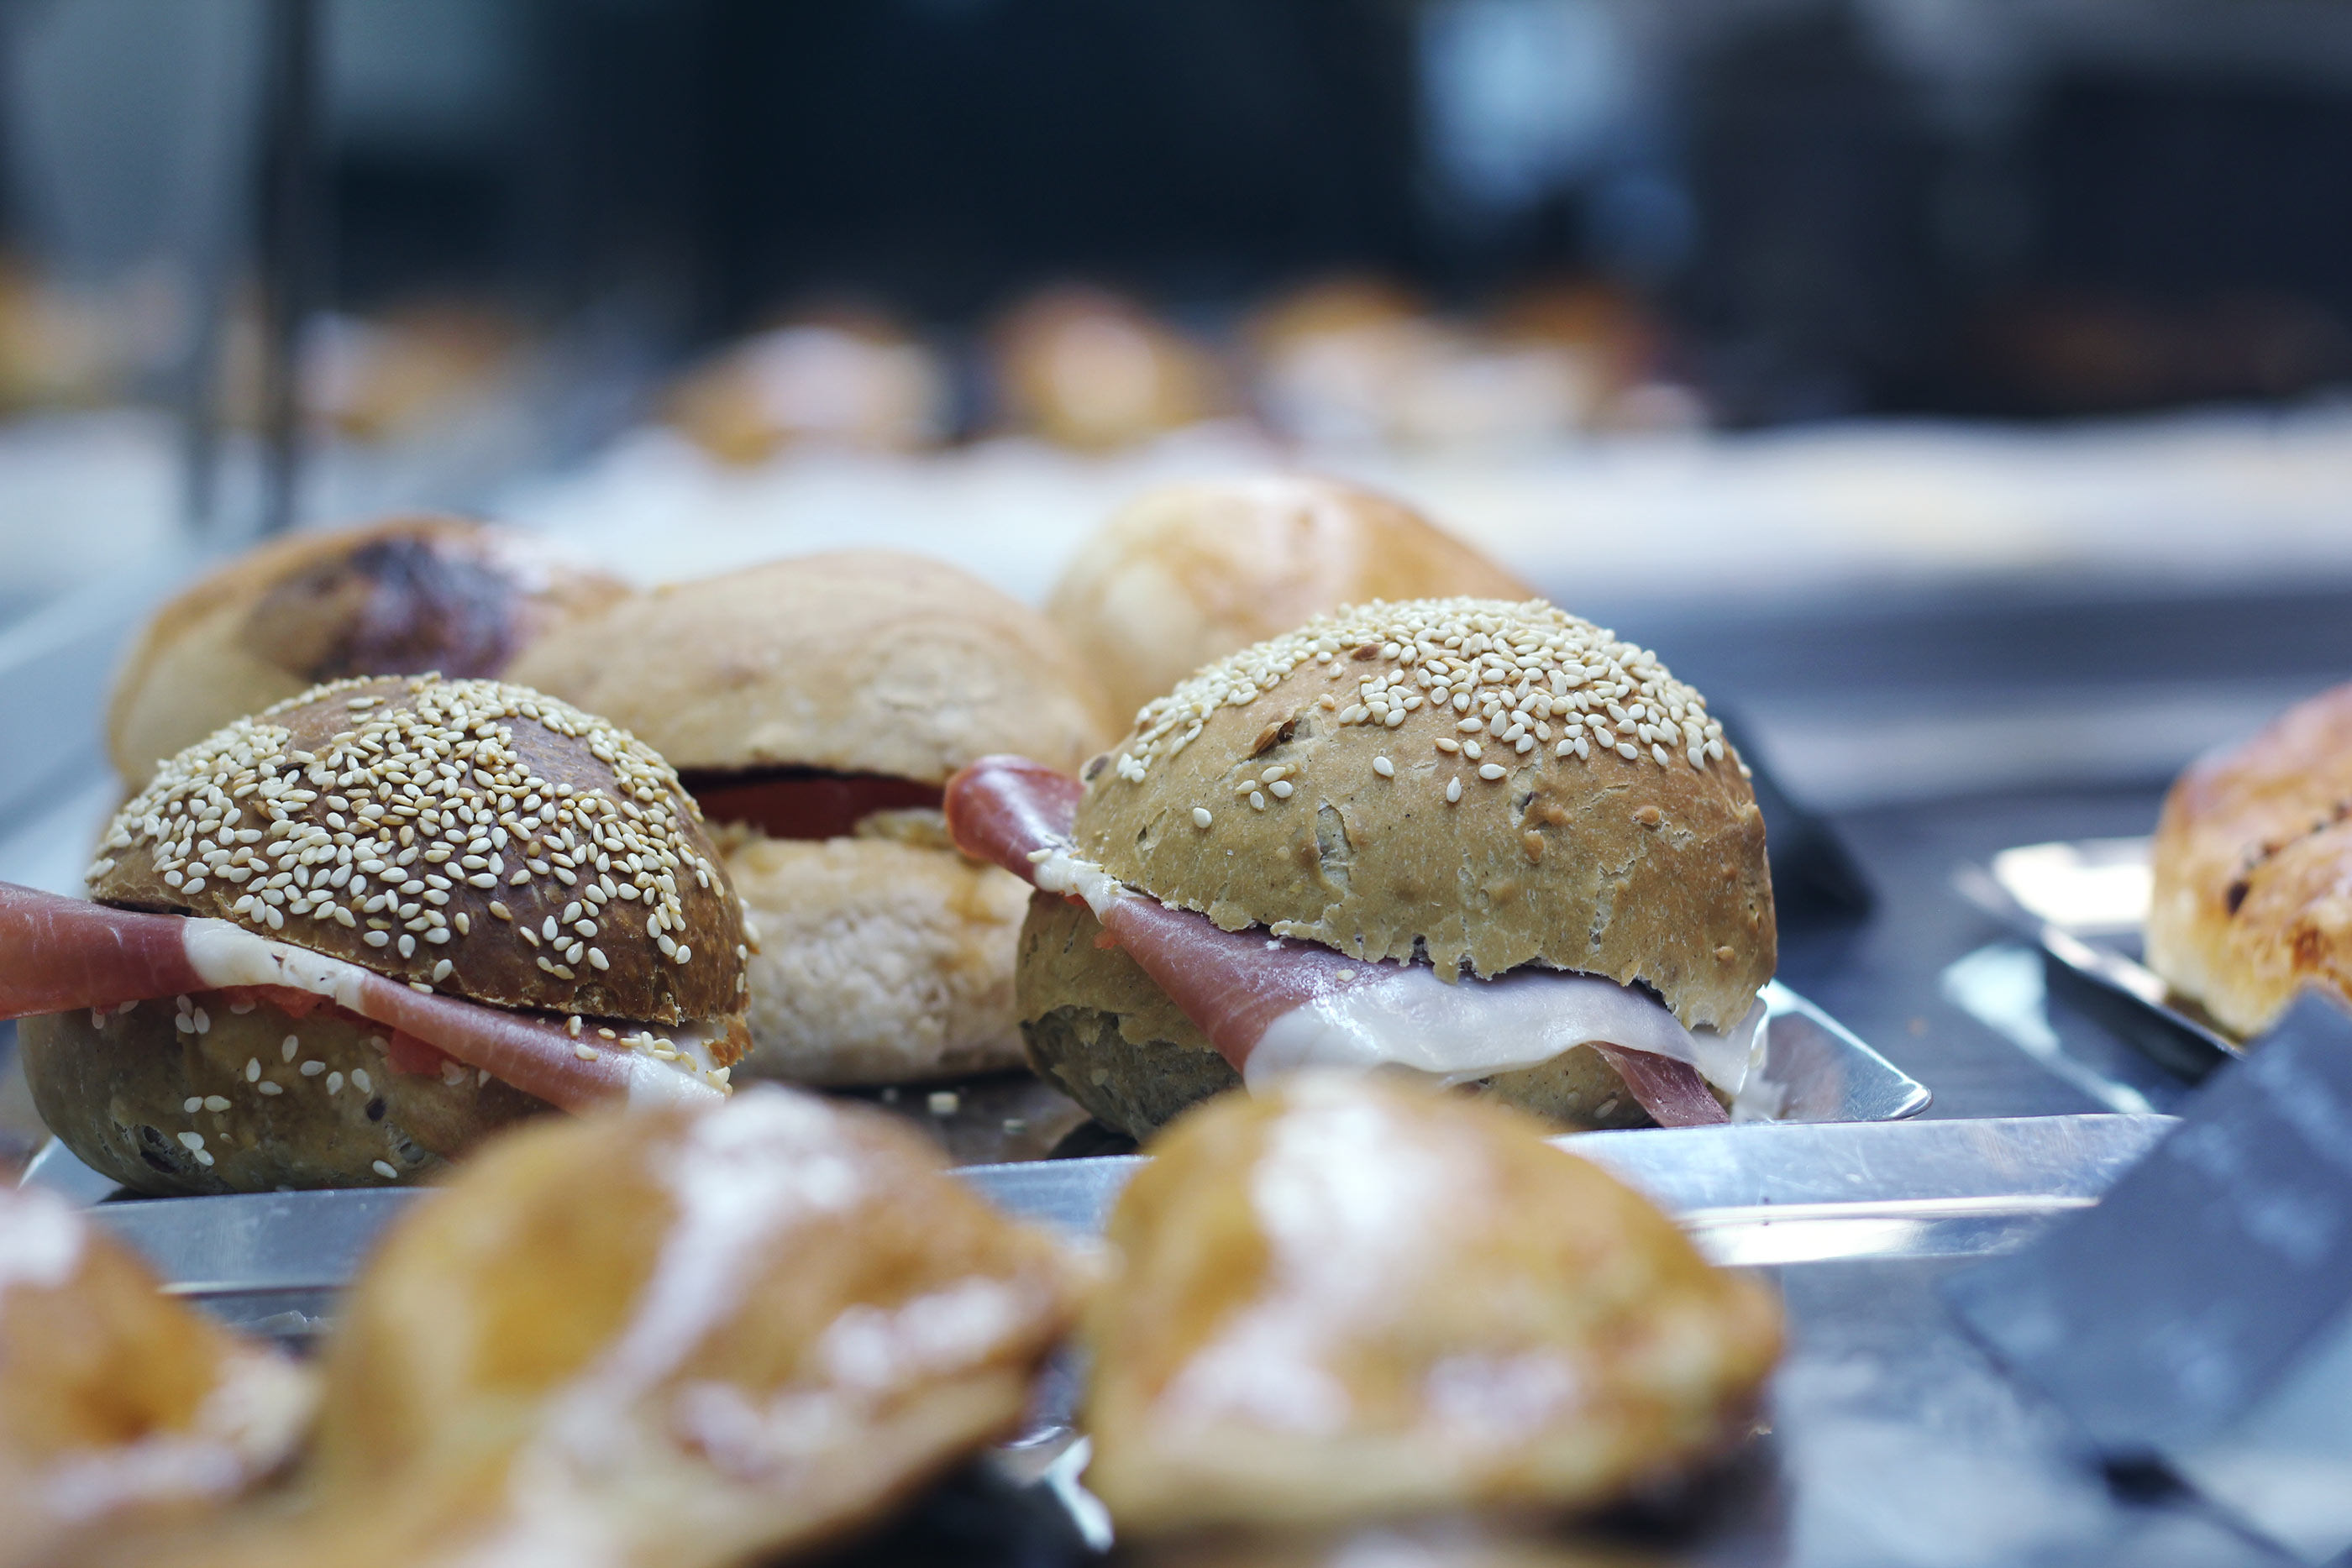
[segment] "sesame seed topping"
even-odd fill
[[[378,1159],[372,1162],[372,1168],[379,1175],[387,1179],[397,1179],[399,1174],[396,1168],[383,1159]]]
[[[1481,779],[1487,781],[1496,781],[1505,777],[1507,771],[1500,764],[1490,762],[1480,765],[1478,774]]]
[[[299,1071],[303,1077],[318,1077],[324,1070],[324,1063],[317,1060],[310,1060],[300,1063]]]
[[[340,1070],[328,1073],[324,1086],[330,1094],[340,1092],[345,1082],[344,1075]]]
[[[257,1087],[259,1093],[265,1096],[277,1096],[283,1092],[282,1087],[274,1081],[262,1081]]]
[[[1192,812],[1192,817],[1197,828],[1205,830],[1211,827],[1213,820],[1211,810],[1202,807],[1195,807]]]
[[[282,1040],[280,1048],[281,1061],[290,1062],[295,1059],[299,1048],[299,1041],[297,1036],[289,1034]]]
[[[249,1058],[244,1071],[244,1076],[247,1082],[251,1082],[257,1081],[260,1075],[260,1064],[257,1058]]]
[[[351,1084],[363,1093],[373,1093],[373,1083],[370,1075],[364,1069],[355,1069],[350,1074]]]
[[[1393,778],[1395,770],[1392,761],[1387,756],[1377,756],[1372,759],[1371,766],[1375,773],[1383,778]]]
[[[1254,809],[1263,811],[1266,807],[1266,800],[1265,796],[1261,791],[1252,790],[1248,797],[1249,803]]]
[[[1461,783],[1458,778],[1449,779],[1444,793],[1444,799],[1449,804],[1458,802],[1461,797]]]
[[[1276,780],[1268,786],[1269,790],[1278,799],[1289,799],[1294,791],[1294,788],[1287,780]]]
[[[191,1131],[184,1131],[177,1134],[177,1140],[184,1147],[192,1151],[203,1150],[205,1145],[205,1139],[202,1134]]]
[[[574,1055],[582,1061],[593,1061],[598,1054],[594,1048],[583,1042],[574,1045]]]

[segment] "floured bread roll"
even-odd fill
[[[1174,1124],[1121,1197],[1108,1228],[1118,1262],[1083,1331],[1094,1362],[1083,1417],[1096,1448],[1087,1480],[1125,1532],[1214,1526],[1300,1526],[1485,1505],[1568,1511],[1597,1506],[1738,1436],[1780,1347],[1779,1310],[1770,1295],[1748,1279],[1711,1268],[1664,1214],[1599,1168],[1544,1145],[1538,1123],[1488,1103],[1425,1095],[1370,1079],[1307,1075],[1274,1097],[1222,1096]]]
[[[46,1562],[89,1550],[97,1536],[136,1528],[163,1528],[226,1501],[277,1468],[290,1453],[311,1411],[311,1382],[299,1366],[273,1350],[239,1340],[161,1291],[151,1271],[122,1247],[52,1196],[0,1189],[0,1565]]]
[[[880,1115],[764,1086],[709,1110],[681,1108],[532,1126],[493,1146],[400,1222],[357,1282],[327,1362],[325,1396],[304,1511],[215,1551],[217,1563],[660,1564],[667,1568],[750,1561],[828,1539],[873,1516],[1017,1422],[1036,1369],[1077,1310],[1081,1273],[1050,1239],[1005,1220],[950,1176],[919,1135]]]

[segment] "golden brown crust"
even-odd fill
[[[879,1512],[1017,1423],[1034,1375],[1076,1314],[1087,1275],[1051,1239],[1006,1220],[951,1177],[918,1134],[887,1117],[762,1085],[720,1106],[551,1121],[499,1142],[402,1219],[353,1286],[327,1366],[307,1553],[281,1552],[293,1561],[577,1561],[583,1540],[614,1563],[698,1565],[769,1560],[832,1538]]]
[[[992,330],[998,392],[1008,424],[1082,451],[1116,448],[1193,423],[1219,411],[1225,398],[1218,365],[1202,347],[1122,297],[1085,287],[1056,287],[1039,292],[1007,314]]]
[[[327,681],[358,675],[437,672],[452,677],[498,674],[517,651],[562,620],[610,604],[627,591],[617,580],[574,564],[530,536],[448,517],[415,515],[348,528],[301,532],[248,550],[195,582],[154,612],[115,679],[108,717],[110,756],[119,773],[135,786],[161,761],[230,722]]]
[[[685,769],[811,767],[940,783],[981,755],[1012,750],[1073,771],[1113,731],[1093,681],[1043,618],[967,574],[933,560],[887,551],[845,551],[799,558],[658,590],[543,639],[515,663],[514,678],[613,719]]]
[[[1021,937],[1016,981],[1022,1026],[1032,1066],[1106,1124],[1142,1143],[1199,1100],[1243,1086],[1241,1077],[1122,948],[1097,945],[1101,926],[1083,905],[1040,893],[1033,896]],[[1546,1063],[1472,1082],[1465,1091],[1534,1113],[1558,1128],[1579,1129],[1650,1125],[1650,1120],[1608,1061],[1588,1047],[1578,1047]]]
[[[1013,1005],[1013,953],[1028,889],[1007,872],[965,860],[951,850],[863,836],[814,841],[772,839],[751,830],[722,831],[726,867],[761,942],[749,965],[751,1054],[736,1073],[830,1085],[899,1083],[1018,1068],[1024,1060]]]
[[[1398,500],[1339,481],[1313,476],[1271,475],[1241,479],[1168,485],[1134,498],[1082,544],[1047,601],[1046,612],[1108,689],[1117,714],[1129,716],[1202,665],[1348,603],[1456,595],[1521,600],[1535,592],[1512,573]]]
[[[1740,765],[1698,697],[1645,653],[1547,605],[1459,600],[1372,605],[1330,616],[1210,667],[1143,711],[1136,730],[1090,778],[1074,824],[1078,850],[1122,881],[1235,929],[1257,925],[1372,960],[1427,960],[1449,975],[1464,965],[1487,977],[1532,962],[1652,988],[1686,1027],[1730,1028],[1776,967],[1776,936],[1763,822]],[[1370,680],[1393,680],[1396,701],[1387,724],[1364,698]],[[1415,683],[1450,670],[1448,696]]]
[[[740,1011],[744,954],[740,911],[693,806],[661,758],[603,722],[520,686],[417,678],[336,683],[235,725],[169,761],[119,815],[92,870],[91,894],[104,902],[216,916],[410,982],[495,1005],[664,1024],[720,1019]]]
[[[1738,1437],[1780,1347],[1778,1304],[1754,1281],[1711,1268],[1664,1214],[1596,1166],[1544,1145],[1541,1125],[1498,1107],[1349,1077],[1305,1076],[1271,1097],[1225,1096],[1175,1124],[1122,1195],[1106,1229],[1116,1270],[1082,1325],[1092,1365],[1081,1418],[1095,1446],[1087,1479],[1126,1536],[1205,1526],[1301,1526],[1478,1506],[1562,1511],[1596,1507]]]
[[[219,993],[199,993],[184,1015],[169,999],[142,1002],[126,1012],[58,1014],[23,1019],[18,1028],[20,1060],[41,1120],[82,1163],[137,1192],[171,1196],[405,1184],[430,1178],[491,1133],[551,1108],[505,1083],[465,1070],[423,1075],[394,1070],[387,1055],[385,1030],[327,1007],[298,1019],[262,1001],[240,1013]],[[187,1024],[201,1010],[202,1031]]]
[[[2180,775],[2168,796],[2152,847],[2153,890],[2146,938],[2148,962],[2174,988],[2201,1004],[2225,1029],[2248,1039],[2265,1030],[2307,984],[2352,1002],[2352,685],[2330,690],[2291,709],[2241,747],[2202,758]]]

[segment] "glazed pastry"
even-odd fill
[[[1013,877],[952,850],[940,817],[940,787],[956,769],[990,752],[1023,751],[1075,769],[1112,731],[1093,680],[1044,618],[963,572],[919,557],[849,550],[786,560],[656,591],[542,641],[519,665],[516,674],[619,724],[670,758],[716,832],[759,939],[749,969],[751,1074],[828,1085],[895,1083],[1021,1067],[1023,1045],[1013,1015],[1013,967],[1027,890]]]
[[[324,682],[357,676],[436,673],[450,677],[497,676],[522,646],[563,621],[623,597],[624,584],[576,564],[532,536],[446,516],[394,517],[361,527],[299,533],[247,551],[205,576],[154,612],[126,659],[111,693],[108,716],[109,753],[121,779],[136,789],[159,763],[231,723]]]
[[[1544,1144],[1541,1125],[1506,1108],[1363,1079],[1309,1074],[1272,1097],[1223,1097],[1173,1125],[1120,1197],[1107,1228],[1116,1266],[1082,1328],[1092,1360],[1082,1419],[1095,1448],[1087,1480],[1125,1534],[1221,1526],[1306,1526],[1484,1506],[1549,1511],[1587,1511],[1703,1458],[1745,1433],[1780,1345],[1780,1313],[1770,1294],[1749,1279],[1711,1268],[1664,1214],[1599,1168]]]
[[[399,1182],[424,1177],[492,1129],[553,1106],[575,1111],[611,1099],[718,1098],[742,1049],[746,947],[739,904],[676,774],[643,744],[544,695],[497,683],[411,678],[331,684],[229,727],[169,761],[118,816],[89,874],[94,904],[0,884],[0,1017],[20,1018],[21,1059],[37,1111],[79,1159],[137,1191],[184,1194]]]
[[[1297,474],[1166,485],[1134,498],[1082,544],[1047,601],[1046,612],[1107,687],[1116,711],[1125,718],[1209,663],[1349,603],[1458,595],[1524,601],[1536,592],[1515,575],[1399,500],[1337,480]]]
[[[328,1355],[319,1434],[295,1517],[256,1523],[200,1559],[226,1563],[659,1565],[666,1568],[758,1562],[834,1540],[890,1507],[1018,1422],[1037,1369],[1076,1312],[1085,1276],[1052,1239],[1003,1219],[950,1176],[917,1134],[877,1113],[764,1085],[720,1105],[541,1124],[503,1140],[400,1222],[356,1283]]]
[[[2147,963],[2178,991],[2201,1005],[2225,1030],[2248,1040],[2268,1028],[2305,986],[2315,986],[2352,1006],[2352,901],[2347,898],[2347,865],[2352,859],[2352,685],[2336,687],[2292,708],[2243,745],[2199,760],[2181,775],[2168,795],[2151,849],[2153,887],[2147,929]]]
[[[114,1532],[173,1528],[231,1500],[287,1461],[309,1420],[314,1391],[304,1369],[274,1350],[237,1339],[161,1291],[149,1270],[119,1243],[49,1194],[0,1189],[0,1563],[10,1567],[77,1555],[67,1544]]]

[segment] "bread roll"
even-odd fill
[[[1117,712],[1127,716],[1202,665],[1347,603],[1432,597],[1530,598],[1534,591],[1502,567],[1392,498],[1339,481],[1308,476],[1264,476],[1162,486],[1129,503],[1082,545],[1048,599],[1046,612],[1108,690]]]
[[[481,1003],[705,1039],[720,1066],[740,1052],[746,946],[740,907],[711,844],[670,768],[643,745],[542,694],[490,682],[412,678],[333,683],[234,725],[168,761],[116,818],[89,875],[94,897],[124,907],[213,917],[422,987]],[[44,1121],[84,1162],[141,1192],[210,1192],[414,1180],[496,1126],[546,1108],[530,1095],[423,1051],[395,1059],[390,1032],[308,995],[215,992],[100,1015],[79,1012],[26,1020],[20,1032],[26,1076]]]
[[[498,675],[520,647],[569,616],[614,601],[626,591],[616,580],[573,565],[531,537],[446,517],[394,517],[363,527],[296,534],[248,551],[200,580],[161,608],[146,625],[116,679],[108,716],[109,753],[120,775],[135,789],[162,760],[230,723],[324,682],[355,676],[436,672],[449,677]]]
[[[929,559],[882,551],[844,551],[789,560],[654,591],[543,639],[518,664],[516,674],[612,719],[663,750],[725,830],[726,865],[759,940],[750,978],[752,1074],[820,1084],[900,1083],[1022,1066],[1011,979],[1026,887],[1007,873],[964,860],[948,845],[938,812],[939,787],[959,768],[991,752],[1022,752],[1074,772],[1114,731],[1091,675],[1045,619],[966,574]]]
[[[1143,710],[1130,737],[1090,767],[1073,827],[1076,852],[1129,887],[1205,915],[1227,931],[1255,926],[1377,962],[1431,963],[1442,973],[1487,978],[1529,965],[1600,976],[1654,994],[1685,1028],[1731,1030],[1776,967],[1776,932],[1762,820],[1742,767],[1697,695],[1645,652],[1545,603],[1452,600],[1375,604],[1338,613],[1209,666]],[[1140,1135],[1184,1096],[1231,1081],[1198,1054],[1204,1042],[1160,1007],[1139,1007],[1140,972],[1095,949],[1087,923],[1039,903],[1025,925],[1018,993],[1033,1057],[1100,1117]],[[1586,1125],[1634,1117],[1606,1066],[1582,1047],[1543,1067],[1487,1081],[1486,1088]]]
[[[887,321],[868,315],[844,312],[803,319],[752,336],[713,357],[680,382],[668,400],[674,423],[711,455],[730,463],[757,464],[789,445],[806,444],[857,449],[906,450],[937,442],[948,434],[950,417],[949,377],[935,355]]]
[[[2200,759],[2179,776],[2167,798],[2152,846],[2153,892],[2146,935],[2147,961],[2176,990],[2202,1006],[2223,1029],[2248,1040],[2268,1029],[2305,986],[2316,986],[2352,1005],[2352,895],[2347,893],[2347,866],[2352,862],[2352,685],[2335,688],[2292,708],[2243,745]]]
[[[1225,402],[1218,366],[1205,350],[1129,300],[1095,288],[1067,287],[1045,290],[1012,311],[994,329],[997,391],[1006,425],[1080,450],[1103,450],[1130,444],[1210,417]]]
[[[1777,1303],[1753,1281],[1711,1268],[1669,1218],[1610,1175],[1541,1142],[1543,1126],[1503,1109],[1352,1077],[1306,1075],[1271,1097],[1225,1096],[1178,1121],[1121,1195],[1105,1231],[1115,1267],[1082,1324],[1090,1366],[1080,1421],[1095,1446],[1087,1479],[1126,1538],[1210,1526],[1293,1527],[1475,1508],[1559,1512],[1592,1509],[1742,1437],[1781,1343]]]

